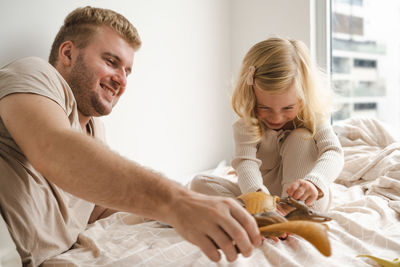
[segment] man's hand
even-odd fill
[[[177,198],[172,207],[168,222],[175,228],[178,233],[190,242],[196,245],[213,261],[220,261],[219,247],[224,253],[228,261],[234,261],[237,257],[239,252],[246,257],[250,256],[252,252],[252,245],[259,246],[262,244],[262,237],[258,229],[255,219],[242,207],[232,199],[212,196],[208,196],[192,192],[185,196]]]
[[[294,199],[304,201],[306,205],[310,205],[315,201],[317,200],[318,194],[318,190],[316,186],[312,183],[306,180],[300,179],[291,184],[287,189],[286,191],[288,195]]]

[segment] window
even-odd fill
[[[351,117],[373,117],[385,122],[393,127],[396,132],[400,133],[400,1],[394,0],[331,0],[330,14],[331,24],[331,79],[337,98],[337,110],[333,115],[333,121],[345,119]]]
[[[360,59],[354,59],[354,65],[355,69],[357,67],[368,68],[372,68],[376,69],[377,62],[376,60]]]
[[[338,73],[350,73],[351,68],[350,63],[351,63],[349,58],[343,57],[333,57],[332,60],[332,68],[333,72]]]

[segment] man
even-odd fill
[[[135,28],[122,16],[110,10],[90,7],[76,9],[67,16],[53,44],[49,60],[51,65],[37,58],[24,58],[8,64],[0,70],[0,210],[25,266],[37,266],[45,260],[70,248],[87,223],[111,214],[115,210],[130,212],[165,222],[173,226],[180,235],[197,246],[213,261],[220,260],[219,247],[230,262],[237,258],[236,246],[244,256],[250,256],[253,245],[259,246],[262,240],[254,219],[232,199],[207,196],[192,192],[152,171],[122,157],[108,149],[101,141],[102,133],[97,117],[109,114],[125,90],[127,78],[131,71],[134,55],[141,43]]]

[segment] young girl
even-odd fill
[[[308,49],[301,41],[278,38],[270,38],[255,45],[249,50],[243,61],[238,81],[232,99],[233,108],[240,119],[233,125],[235,146],[235,154],[232,164],[237,174],[237,183],[220,177],[201,175],[195,177],[191,184],[191,189],[202,193],[235,197],[248,192],[263,191],[269,194],[284,197],[288,196],[303,201],[308,205],[312,205],[316,210],[325,211],[329,208],[331,197],[329,187],[341,171],[344,163],[343,150],[329,122],[330,106],[329,88],[322,83],[321,74],[316,65],[311,62]],[[284,206],[278,206],[278,211],[283,215],[290,211]]]

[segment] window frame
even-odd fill
[[[317,64],[326,72],[330,79],[332,66],[331,59],[331,0],[315,0],[314,4],[315,8],[315,55]]]

